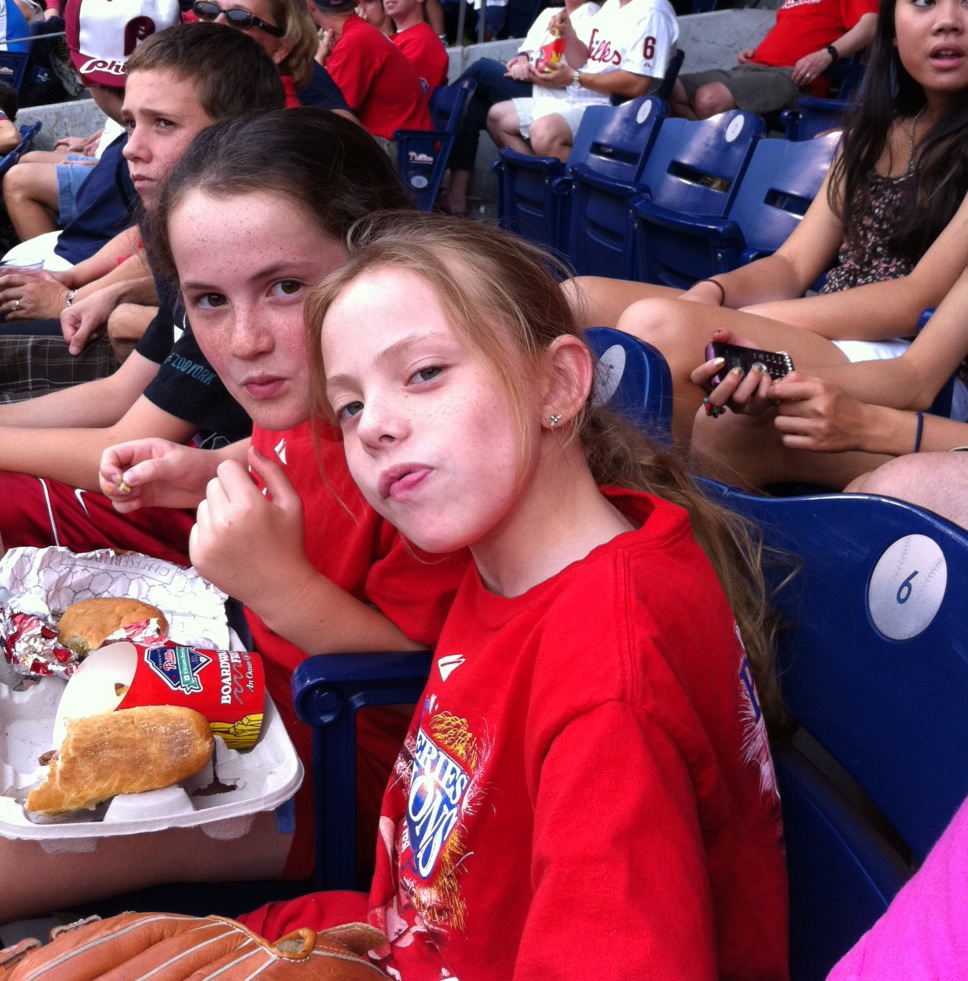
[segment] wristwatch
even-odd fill
[[[575,70],[570,84],[572,88],[577,90],[582,88],[582,84],[579,70]]]
[[[825,51],[831,56],[832,60],[832,64],[837,62],[840,57],[839,53],[836,47],[832,44],[825,45]]]

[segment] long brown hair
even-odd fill
[[[912,117],[927,104],[922,86],[908,73],[898,54],[895,18],[896,0],[881,0],[875,37],[866,64],[864,81],[858,99],[846,117],[841,151],[834,162],[828,187],[828,203],[841,217],[847,241],[856,241],[860,224],[870,205],[870,180],[877,163],[889,145],[892,127],[901,119]],[[951,101],[940,118],[914,149],[914,178],[899,187],[903,196],[899,226],[883,230],[892,250],[916,264],[953,217],[968,189],[968,89]]]
[[[331,420],[333,414],[326,403],[320,337],[324,315],[336,296],[365,270],[382,265],[406,269],[424,278],[433,288],[456,334],[491,361],[505,386],[518,423],[524,432],[533,391],[531,385],[542,353],[560,334],[583,335],[565,296],[550,271],[554,260],[527,242],[482,224],[436,215],[387,213],[369,218],[352,231],[348,239],[349,262],[315,289],[305,304],[315,379],[316,413]],[[690,515],[694,536],[712,563],[738,623],[754,673],[764,713],[771,727],[784,717],[772,656],[775,617],[768,604],[760,563],[761,545],[755,530],[739,516],[711,502],[694,483],[681,458],[607,409],[593,406],[591,396],[573,424],[573,438],[579,439],[593,476],[599,485],[646,491],[684,507]]]

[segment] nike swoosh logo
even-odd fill
[[[89,515],[83,496],[86,492],[83,488],[76,488],[74,492],[75,496],[84,512],[84,513]]]

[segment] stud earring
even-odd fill
[[[562,416],[558,413],[554,413],[549,416],[549,424],[550,428],[554,428],[561,420]]]

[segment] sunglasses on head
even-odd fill
[[[235,28],[242,29],[256,27],[275,37],[280,38],[285,35],[285,31],[256,17],[247,11],[235,8],[224,8],[209,0],[196,0],[191,8],[200,21],[209,22],[216,20],[220,15],[224,15],[227,23]]]

